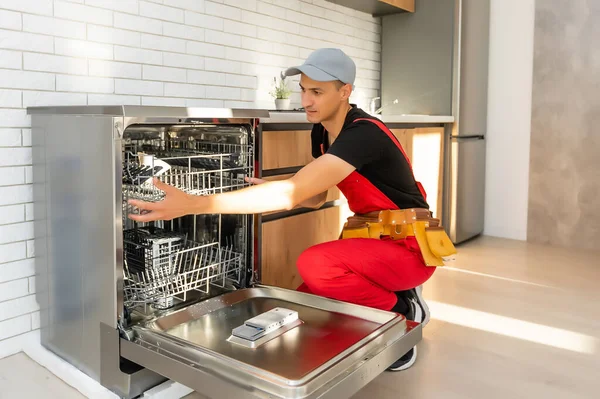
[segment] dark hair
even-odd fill
[[[341,89],[342,87],[346,85],[346,84],[339,80],[335,80],[337,81],[334,81],[334,83],[336,87],[337,90]]]

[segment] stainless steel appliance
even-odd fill
[[[260,284],[255,258],[255,218],[251,215],[196,215],[163,222],[135,223],[127,217],[133,210],[126,201],[132,197],[158,201],[165,195],[150,182],[153,176],[198,196],[244,188],[244,176],[252,176],[261,167],[259,154],[260,117],[268,117],[267,111],[125,106],[31,107],[32,123],[37,298],[41,308],[41,344],[124,398],[133,398],[170,378],[213,398],[345,398],[359,390],[421,339],[421,326],[396,314]]]
[[[487,126],[488,69],[490,5],[490,0],[456,0],[454,22],[453,111],[455,122],[447,143],[447,171],[444,203],[446,204],[444,222],[453,243],[459,243],[481,234],[484,228],[485,183],[485,156],[486,150],[485,137]]]

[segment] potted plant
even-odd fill
[[[274,88],[270,93],[275,99],[275,105],[277,110],[285,110],[290,109],[290,96],[292,91],[287,84],[286,79],[287,77],[282,73],[280,73],[280,80],[278,84],[277,79],[278,78],[274,77]]]

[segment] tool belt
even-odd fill
[[[400,240],[409,237],[415,237],[418,243],[426,265],[431,266],[444,266],[444,259],[456,254],[456,249],[440,223],[439,219],[433,218],[431,213],[428,209],[420,208],[412,208],[410,209],[377,211],[365,214],[357,214],[348,218],[341,235],[341,239],[356,238],[365,238],[380,239],[384,237],[388,237],[393,240]]]

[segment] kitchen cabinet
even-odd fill
[[[325,207],[318,210],[299,208],[289,211],[275,211],[262,214],[257,229],[260,239],[259,259],[261,274],[261,281],[265,284],[283,288],[295,289],[302,282],[296,267],[296,260],[303,251],[313,245],[337,239],[346,214],[343,207],[337,206],[344,201],[340,191],[335,187],[328,190]],[[282,180],[291,177],[300,168],[313,160],[311,148],[310,129],[292,130],[271,130],[267,129],[262,132],[261,174],[266,181]]]
[[[398,138],[407,156],[411,162],[416,180],[421,182],[427,194],[427,200],[435,217],[441,218],[442,212],[442,204],[444,168],[443,160],[444,148],[444,129],[441,127],[428,127],[426,128],[391,129],[392,133]]]
[[[296,267],[296,260],[303,251],[311,246],[324,242],[338,239],[343,224],[349,214],[346,200],[336,186],[328,190],[325,206],[318,210],[299,208],[289,211],[278,211],[263,213],[257,232],[260,236],[260,253],[259,258],[261,274],[261,281],[265,284],[283,288],[296,289],[302,282]],[[300,168],[313,160],[311,148],[310,129],[294,130],[271,130],[267,129],[262,131],[262,152],[261,161],[263,180],[274,181],[290,178]]]
[[[326,1],[347,7],[359,11],[368,13],[375,17],[400,13],[408,12],[412,13],[415,12],[415,0],[326,0]]]
[[[296,289],[302,282],[296,266],[296,262],[301,253],[308,248],[317,244],[338,239],[340,232],[340,227],[343,220],[340,207],[336,206],[262,223],[261,264],[261,281],[265,284],[283,288]]]
[[[262,144],[262,170],[279,169],[304,166],[313,160],[312,156],[310,134],[310,130],[282,130],[278,131],[263,131]]]
[[[264,221],[260,224],[261,244],[261,280],[266,284],[284,288],[295,289],[302,282],[296,267],[296,260],[303,251],[311,246],[321,243],[338,239],[343,225],[350,213],[345,199],[336,186],[327,191],[326,206],[317,210],[298,208],[301,214],[277,211],[262,214]],[[282,180],[290,177],[294,174],[281,175],[265,177],[265,180],[270,181]]]

